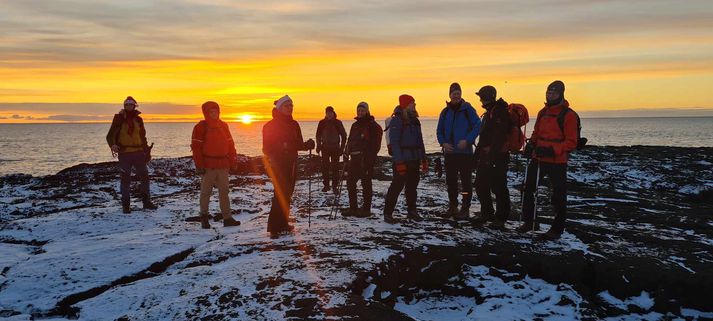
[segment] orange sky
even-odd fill
[[[209,99],[223,106],[223,119],[236,119],[242,116],[267,117],[274,100],[287,93],[295,102],[296,119],[321,119],[325,105],[333,105],[342,118],[353,117],[358,101],[368,101],[373,115],[387,117],[403,92],[415,96],[421,115],[434,116],[442,109],[450,83],[456,81],[463,86],[465,99],[477,105],[476,90],[487,83],[495,86],[506,101],[524,103],[533,112],[541,107],[546,85],[557,78],[567,83],[566,97],[579,112],[638,108],[713,108],[713,7],[706,1],[688,1],[685,8],[664,1],[598,2],[544,1],[536,5],[526,1],[496,2],[487,1],[465,2],[386,1],[380,4],[347,4],[340,2],[261,2],[194,1],[148,3],[130,0],[124,4],[74,1],[69,5],[32,6],[32,1],[0,4],[0,28],[7,31],[0,44],[0,122],[106,121],[119,109],[125,95],[134,96],[148,121],[188,121],[200,118],[199,105]]]

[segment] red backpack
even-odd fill
[[[510,152],[518,152],[523,148],[526,138],[525,131],[520,128],[529,122],[529,114],[526,107],[522,104],[512,103],[514,104],[509,104],[507,108],[511,123],[511,127],[507,135],[504,150]]]

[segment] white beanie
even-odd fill
[[[367,113],[368,116],[370,114],[369,107],[368,103],[363,101],[361,102],[357,105],[357,110],[361,107],[366,109]]]
[[[276,109],[280,110],[280,109],[284,103],[288,101],[292,101],[292,99],[287,95],[284,96],[274,102],[275,106]]]

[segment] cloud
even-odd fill
[[[113,115],[123,108],[119,103],[115,104],[103,103],[0,103],[0,111],[21,111],[34,114],[44,114],[65,113],[56,116],[73,115],[87,115],[98,116]],[[139,102],[139,108],[142,112],[152,114],[192,114],[200,112],[200,106],[195,106],[165,103],[143,103]],[[23,118],[19,115],[13,115],[12,118],[17,119]]]
[[[637,109],[607,110],[595,110],[578,112],[582,118],[606,118],[629,117],[713,117],[713,108],[635,108]]]
[[[10,117],[13,119],[22,119],[23,117],[17,114],[15,114]]]

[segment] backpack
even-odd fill
[[[391,116],[385,119],[385,123],[384,136],[386,140],[387,146],[388,155],[392,156],[392,150],[391,146],[389,142],[390,132],[390,125],[392,118],[393,120],[394,115],[392,114]]]
[[[519,152],[524,146],[526,139],[525,133],[526,129],[526,125],[529,121],[529,114],[527,108],[521,104],[514,103],[508,105],[507,109],[511,125],[511,127],[506,136],[506,142],[505,140],[504,150],[510,152]],[[525,130],[520,129],[525,125]]]
[[[564,125],[565,117],[566,113],[571,111],[575,114],[577,121],[577,143],[576,150],[580,150],[584,148],[588,141],[588,139],[581,136],[581,128],[582,130],[581,120],[578,114],[571,108],[567,107],[562,110],[557,116],[557,123],[564,136]]]

